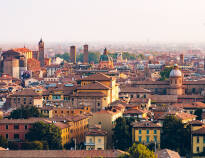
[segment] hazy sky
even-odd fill
[[[152,42],[156,41],[187,42],[201,42],[205,41],[205,0],[0,0],[0,41],[20,42],[37,41],[42,36],[45,41],[55,41],[59,42],[64,41],[141,41],[148,41]]]

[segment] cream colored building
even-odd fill
[[[111,103],[119,99],[118,92],[119,94],[119,88],[115,78],[101,73],[96,73],[98,74],[91,75],[82,79],[80,82],[81,82],[80,86],[78,87],[71,97],[71,104],[74,106],[80,107],[83,105],[90,106],[92,112],[100,111],[100,110],[105,108],[106,107]]]
[[[85,141],[86,150],[106,150],[107,148],[107,132],[103,130],[102,130],[100,126],[95,126],[90,128],[89,127],[89,131],[86,134],[86,143]]]
[[[112,130],[115,126],[115,123],[116,119],[123,116],[124,109],[125,109],[123,105],[119,105],[117,106],[113,106],[112,108],[93,113],[93,115],[89,120],[89,126],[100,125],[101,125],[102,130],[108,131],[107,132],[108,136],[107,134],[108,141],[107,142],[108,148],[111,148],[112,136],[113,133]]]

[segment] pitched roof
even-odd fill
[[[179,156],[178,152],[173,151],[168,149],[163,149],[161,150],[160,150],[156,152],[157,156],[157,158],[180,158],[180,154]]]
[[[39,94],[32,89],[30,88],[26,88],[20,91],[15,92],[13,95],[10,96],[41,96]]]
[[[172,106],[183,108],[187,109],[186,108],[188,109],[191,108],[191,109],[194,108],[205,108],[205,104],[201,102],[193,102],[191,103],[180,103],[182,104],[178,103],[177,103]]]
[[[95,83],[91,83],[77,88],[77,89],[82,90],[82,89],[85,90],[98,90],[98,89],[103,90],[107,90],[111,89],[107,86],[97,81],[93,82]]]
[[[192,132],[193,135],[205,135],[205,127],[203,127],[199,129]]]
[[[100,128],[94,127],[96,128],[90,128],[88,132],[87,131],[86,136],[103,136],[107,135],[107,131],[103,130]]]
[[[9,150],[7,151],[0,151],[0,158],[75,158],[85,158],[89,157],[92,158],[96,157],[113,158],[121,156],[119,155],[126,153],[120,150]]]
[[[134,128],[161,128],[161,125],[156,123],[154,123],[150,121],[144,121],[142,122],[135,122],[132,124]]]
[[[113,77],[106,75],[102,73],[96,73],[98,74],[94,74],[89,76],[82,79],[82,81],[109,81],[113,79]]]
[[[142,114],[147,113],[147,111],[140,109],[128,109],[128,110],[123,113],[126,114]]]

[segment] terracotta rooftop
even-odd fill
[[[30,49],[26,48],[14,48],[13,50],[17,52],[24,53],[28,52],[32,52]]]
[[[112,158],[116,158],[125,153],[125,152],[118,150],[10,150],[6,151],[0,151],[0,158],[85,158],[89,157],[92,158],[97,157]]]
[[[183,108],[188,108],[186,109],[192,108],[190,109],[195,108],[205,108],[205,104],[201,102],[193,102],[191,103],[180,103],[182,104],[179,103],[173,104],[173,106]]]
[[[157,156],[157,158],[180,158],[180,154],[179,156],[178,152],[173,151],[168,149],[163,149],[161,150],[160,150],[156,152]]]
[[[97,89],[102,90],[107,90],[111,89],[107,86],[101,83],[96,81],[96,82],[88,84],[84,86],[79,87],[76,89],[83,90],[81,89],[85,90],[83,89],[88,90],[99,90]]]
[[[183,120],[192,119],[196,118],[197,116],[192,114],[181,112],[168,112],[164,113],[161,117],[157,118],[160,120],[164,120],[167,116],[171,115],[175,116],[179,119]]]
[[[30,118],[28,119],[2,119],[0,120],[0,124],[16,124],[14,123],[18,124],[33,123],[35,123],[41,121],[45,122],[46,119],[44,118]]]
[[[88,129],[90,130],[85,134],[88,136],[103,136],[107,135],[107,131],[103,130],[99,127],[93,127]]]
[[[39,94],[32,89],[30,88],[26,88],[20,91],[15,92],[13,95],[10,96],[41,96]]]
[[[129,109],[125,111],[124,114],[142,114],[147,113],[147,111],[140,109]]]
[[[205,124],[201,121],[199,120],[194,120],[188,123],[193,126],[197,125],[195,126],[201,126]]]
[[[135,122],[132,124],[134,128],[161,128],[161,125],[156,123],[154,123],[150,121],[144,121],[142,122]]]
[[[96,73],[98,74],[91,75],[80,80],[85,81],[108,81],[113,80],[113,77],[111,77],[102,73]]]
[[[192,132],[193,135],[205,135],[205,127],[203,127],[199,129]]]

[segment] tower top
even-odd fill
[[[107,55],[108,54],[107,49],[106,47],[104,50],[104,53],[102,54]]]
[[[39,42],[39,46],[40,44],[44,44],[43,39],[42,41],[42,37],[41,37]]]

